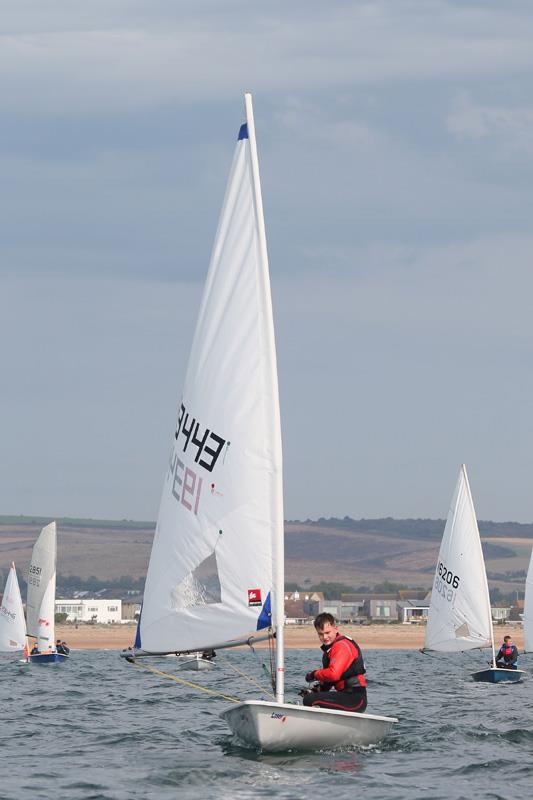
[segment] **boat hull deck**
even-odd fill
[[[502,682],[513,683],[519,682],[525,677],[526,673],[522,670],[516,670],[500,668],[489,668],[473,673],[472,676],[473,680],[477,682],[502,683]]]
[[[43,664],[57,663],[61,663],[68,660],[69,656],[65,654],[57,653],[38,653],[40,654],[29,655],[28,659],[30,663]]]
[[[221,715],[241,742],[247,745],[259,748],[265,752],[282,752],[292,750],[315,750],[342,747],[373,745],[382,740],[398,720],[394,718],[317,708],[311,708],[298,705],[261,701],[246,701],[224,711]]]

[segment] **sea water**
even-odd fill
[[[490,798],[531,797],[533,781],[533,680],[514,685],[474,684],[469,673],[485,666],[487,651],[451,656],[425,656],[415,651],[367,650],[369,712],[399,717],[399,722],[385,741],[375,747],[303,754],[262,754],[237,745],[219,714],[229,702],[123,661],[116,651],[77,651],[65,665],[20,665],[17,656],[3,656],[0,665],[0,800],[53,798],[59,800],[119,800],[187,798],[287,798],[315,800],[319,796],[350,800],[364,792],[365,800]],[[220,652],[213,672],[178,672],[175,658],[151,662],[157,669],[227,695],[259,699],[261,692],[232,669],[243,669],[268,688],[262,667],[268,653]],[[295,699],[304,674],[318,665],[319,649],[287,651],[287,700]],[[523,657],[521,666],[533,674],[533,661]]]

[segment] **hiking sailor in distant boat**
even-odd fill
[[[70,651],[69,647],[68,647],[66,642],[59,639],[57,639],[56,644],[56,652],[60,654],[67,655],[69,655]]]
[[[340,633],[331,614],[322,612],[315,618],[314,625],[321,643],[323,668],[309,672],[304,676],[307,682],[315,682],[311,688],[302,690],[303,702],[305,706],[313,706],[355,712],[364,712],[367,706],[367,701],[364,660],[360,648],[354,640]],[[336,691],[330,692],[333,687]]]
[[[502,644],[496,656],[496,667],[500,668],[517,670],[518,654],[518,649],[512,642],[512,636],[506,635]]]
[[[216,653],[214,649],[210,649],[202,652],[201,655],[202,660],[211,661],[216,657]]]

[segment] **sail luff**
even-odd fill
[[[533,651],[533,549],[530,558],[529,566],[526,578],[524,609],[523,619],[524,639],[524,649],[525,653]]]
[[[282,460],[281,427],[275,339],[267,247],[258,158],[252,100],[251,93],[245,93],[246,116],[250,143],[255,210],[258,232],[261,269],[260,273],[263,283],[262,295],[265,307],[265,331],[269,340],[266,351],[269,355],[270,389],[273,400],[271,404],[272,418],[265,420],[267,431],[270,427],[269,435],[275,471],[273,478],[273,546],[272,551],[274,579],[273,583],[274,599],[272,606],[273,621],[276,627],[276,700],[282,704],[284,700],[284,540],[283,517]]]
[[[475,513],[473,500],[465,464],[461,464],[461,468],[466,486],[470,503],[474,514],[475,524],[478,536],[479,550],[479,557],[481,561],[484,578],[484,587],[486,602],[486,610],[488,611],[487,626],[490,631],[493,667],[495,668],[496,664],[494,636],[489,589],[488,582],[479,529],[477,522],[477,516]]]

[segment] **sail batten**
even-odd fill
[[[273,579],[273,555],[280,529],[281,487],[281,443],[276,363],[268,270],[264,257],[262,207],[258,209],[250,131],[250,117],[240,128],[191,349],[148,570],[139,629],[140,647],[149,652],[181,652],[228,646],[257,636],[257,630],[276,624],[276,611],[267,609],[267,597],[277,596]]]
[[[490,647],[493,643],[493,634],[490,603],[486,573],[475,511],[465,467],[462,464],[452,500],[439,553],[432,590],[424,649],[445,652],[456,652],[478,648]]]

